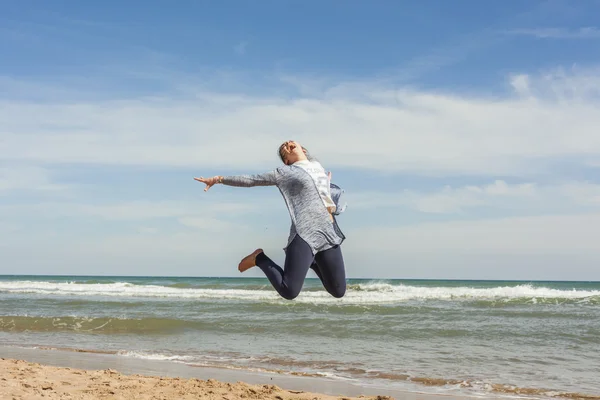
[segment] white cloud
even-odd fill
[[[177,231],[164,231],[154,227],[137,228],[135,233],[113,232],[106,234],[89,231],[85,234],[80,234],[75,230],[65,229],[49,232],[45,230],[29,229],[11,233],[0,240],[0,251],[5,259],[11,262],[0,265],[0,273],[7,273],[74,274],[108,274],[210,276],[238,276],[237,266],[241,258],[258,247],[262,247],[278,260],[282,260],[283,248],[286,239],[285,228],[272,232],[261,230],[248,231],[236,225],[234,229],[223,230],[222,221],[208,225],[197,224],[200,220],[184,219],[183,222],[195,224],[194,229],[181,229]]]
[[[194,98],[144,98],[97,102],[42,103],[19,101],[4,101],[0,108],[0,152],[2,160],[35,163],[88,163],[106,165],[178,166],[200,170],[204,168],[231,168],[242,171],[267,169],[277,165],[275,150],[281,141],[294,138],[302,142],[330,168],[354,167],[380,171],[400,171],[424,174],[488,174],[525,175],[543,171],[556,159],[581,157],[600,157],[599,112],[600,74],[598,70],[575,70],[568,72],[558,70],[537,76],[520,75],[513,82],[517,96],[497,99],[404,89],[392,90],[377,85],[335,85],[317,95],[295,99],[201,92]],[[526,87],[527,98],[520,97]]]
[[[589,205],[600,206],[600,185],[585,182],[581,183],[577,182],[572,182],[560,186],[560,191],[558,195],[562,194],[564,196],[572,200],[576,206],[584,206]]]
[[[73,216],[91,216],[114,220],[145,220],[155,218],[182,217],[191,215],[210,214],[217,214],[225,212],[229,215],[237,215],[253,211],[256,207],[248,204],[232,202],[222,203],[217,203],[213,201],[199,201],[197,202],[178,202],[174,201],[154,202],[145,202],[141,201],[99,205],[83,204],[63,204],[57,205],[67,214]],[[43,204],[39,207],[44,208]]]
[[[576,210],[582,206],[591,206],[600,205],[600,184],[585,182],[573,182],[541,185],[534,183],[527,183],[511,184],[501,180],[497,180],[490,184],[480,186],[470,185],[455,188],[447,186],[439,190],[429,191],[406,190],[399,192],[365,192],[348,195],[348,204],[354,209],[397,207],[406,208],[426,213],[438,213],[443,214],[462,213],[476,207],[492,209],[502,212],[512,209],[538,212],[540,209],[560,212]]]
[[[477,254],[487,260],[489,255],[544,255],[551,264],[550,254],[589,254],[591,262],[600,258],[594,246],[599,214],[575,215],[600,205],[600,190],[597,184],[585,182],[536,183],[534,174],[549,171],[557,161],[578,160],[583,169],[600,159],[600,138],[595,127],[600,126],[600,69],[555,70],[537,75],[515,74],[509,81],[514,94],[499,99],[410,89],[393,90],[376,82],[345,83],[320,87],[301,81],[304,96],[296,97],[200,92],[195,95],[103,101],[5,101],[0,104],[0,161],[5,166],[0,173],[0,193],[36,188],[47,191],[60,188],[51,172],[55,164],[142,165],[156,167],[181,167],[191,169],[189,179],[209,171],[232,169],[241,173],[273,168],[278,162],[275,151],[280,142],[293,137],[305,144],[335,174],[342,167],[362,168],[378,174],[409,172],[419,174],[505,176],[486,185],[447,186],[433,191],[411,190],[389,193],[347,193],[350,214],[343,222],[350,271],[369,270],[373,275],[397,276],[398,260],[409,256],[417,264],[427,258],[433,265],[457,260],[465,254]],[[120,263],[149,266],[145,270],[128,267],[130,273],[160,273],[166,264],[172,273],[233,274],[239,258],[260,245],[282,259],[289,221],[280,197],[272,196],[272,202],[248,201],[249,191],[232,198],[225,192],[212,192],[193,201],[140,201],[97,204],[78,191],[80,198],[70,197],[68,202],[37,201],[34,205],[16,204],[0,206],[2,225],[2,254],[18,263],[13,268],[43,272],[42,267],[64,268],[85,263],[104,273],[108,264],[118,273]],[[399,226],[405,222],[390,220],[386,227],[365,227],[364,209],[375,206],[406,209],[457,218],[469,213],[469,220]],[[59,217],[93,222],[94,235],[82,235],[78,228],[55,230],[48,221]],[[496,209],[495,214],[555,213],[563,215],[473,221],[478,208]],[[262,219],[262,213],[285,218],[251,227],[249,214]],[[376,253],[378,266],[357,265]],[[215,271],[213,265],[231,265],[233,270]],[[115,184],[105,180],[106,187],[115,188]],[[23,250],[36,247],[35,255]]]
[[[233,202],[219,202],[208,199],[200,200],[196,202],[184,201],[138,201],[116,202],[105,204],[94,204],[82,201],[46,202],[38,202],[34,204],[13,204],[0,206],[0,217],[11,217],[34,216],[39,219],[44,218],[79,218],[90,217],[108,221],[145,221],[168,218],[175,220],[179,219],[182,224],[190,226],[199,226],[192,221],[199,221],[202,217],[217,215],[231,217],[256,212],[262,205],[249,203]]]
[[[32,166],[14,166],[10,167],[0,167],[0,195],[7,192],[16,190],[29,191],[45,191],[49,192],[65,190],[67,186],[53,183],[50,171],[43,168]]]
[[[600,38],[600,30],[596,27],[582,27],[577,29],[559,28],[554,27],[552,28],[541,28],[519,29],[515,29],[505,32],[512,35],[531,36],[542,39],[591,39]]]
[[[525,74],[518,74],[511,77],[510,82],[511,85],[517,94],[522,97],[529,97],[530,93],[530,87],[529,76]]]
[[[137,232],[141,234],[145,234],[150,235],[156,234],[160,231],[158,230],[160,229],[153,227],[142,226],[138,228]]]
[[[348,236],[353,246],[359,246],[363,249],[373,252],[385,252],[399,254],[408,254],[428,253],[451,255],[458,253],[481,254],[577,254],[581,253],[594,254],[600,261],[600,247],[597,239],[600,234],[600,213],[591,214],[501,218],[470,221],[458,221],[414,224],[400,227],[381,227],[363,228],[350,232]]]
[[[600,257],[600,247],[596,244],[600,233],[600,213],[495,219],[413,224],[409,226],[384,227],[380,226],[345,228],[347,240],[343,247],[349,277],[403,277],[525,279],[600,279],[597,267]],[[227,233],[194,230],[186,232],[144,234],[121,234],[98,237],[58,232],[54,235],[45,235],[37,232],[12,235],[0,244],[3,255],[13,262],[1,267],[4,274],[25,271],[31,273],[80,273],[82,265],[88,274],[111,274],[127,272],[131,274],[152,275],[240,276],[235,267],[241,258],[258,247],[262,247],[278,262],[284,261],[282,248],[287,237],[283,228],[275,232],[256,231],[251,234],[234,230]],[[262,276],[260,271],[252,271],[244,276]],[[35,252],[25,251],[35,247]]]
[[[432,192],[407,191],[394,195],[379,193],[358,193],[348,200],[353,208],[351,218],[340,221],[348,239],[344,247],[350,277],[366,276],[375,277],[490,277],[502,279],[519,277],[548,278],[543,268],[551,268],[555,277],[574,277],[565,272],[564,257],[571,255],[574,269],[584,280],[594,275],[593,269],[587,270],[580,258],[585,257],[585,266],[600,261],[600,251],[596,239],[600,233],[600,213],[576,215],[579,206],[600,206],[600,185],[586,182],[574,182],[550,185],[527,183],[515,184],[499,180],[485,185],[448,186]],[[77,273],[75,265],[85,265],[86,273],[121,273],[125,263],[130,274],[160,274],[237,276],[236,265],[243,256],[257,247],[263,247],[281,263],[289,225],[278,220],[259,226],[247,225],[247,214],[251,212],[260,217],[267,209],[270,216],[275,202],[282,199],[273,195],[273,202],[222,202],[221,192],[194,201],[142,201],[107,204],[90,204],[70,202],[41,202],[34,205],[6,205],[0,207],[2,226],[2,254],[14,262],[2,268],[4,273],[12,273],[17,270],[35,273]],[[560,212],[569,214],[532,217],[510,217],[480,220],[438,222],[405,224],[401,221],[391,221],[394,225],[379,226],[356,224],[363,207],[406,207],[432,213],[470,212],[473,207],[515,208],[524,205],[533,208],[549,204],[566,205]],[[83,235],[76,229],[63,228],[59,230],[38,229],[36,224],[53,217],[79,219],[92,217],[100,221],[137,223],[134,233],[110,230],[104,233],[99,222],[85,222],[85,230],[101,231]],[[167,219],[180,225],[166,229],[157,219]],[[537,263],[536,269],[526,269],[528,262]],[[28,224],[20,223],[22,216],[30,219]],[[492,270],[477,269],[476,265],[485,265]],[[30,254],[24,250],[34,247],[36,251]],[[259,272],[253,271],[248,276],[261,276]],[[285,212],[281,206],[277,211],[283,217]],[[227,221],[222,216],[235,217]]]
[[[220,219],[208,216],[194,217],[187,216],[185,217],[178,218],[178,222],[185,226],[202,230],[207,231],[225,233],[242,230],[247,230],[247,226],[240,221],[232,222],[224,221]]]
[[[596,159],[598,160],[590,160],[587,162],[586,163],[587,166],[592,167],[600,167],[600,159]]]
[[[429,194],[424,194],[412,192],[408,192],[406,197],[408,202],[411,206],[419,211],[433,213],[443,213],[460,211],[465,208],[477,206],[493,205],[495,199],[502,198],[500,201],[506,202],[505,198],[508,197],[521,199],[531,197],[536,193],[533,184],[522,184],[510,185],[499,179],[492,184],[484,186],[475,186],[471,185],[460,188],[454,189],[448,186],[438,192]]]

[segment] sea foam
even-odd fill
[[[378,282],[349,285],[345,298],[335,299],[324,290],[305,290],[295,300],[296,302],[315,303],[356,304],[390,304],[413,300],[470,301],[526,301],[531,304],[540,301],[550,300],[576,302],[589,302],[596,303],[600,301],[600,290],[567,290],[544,287],[537,287],[527,284],[481,288],[464,286],[452,287],[415,286],[403,284],[394,284]],[[0,282],[0,293],[25,294],[37,294],[45,296],[75,296],[127,298],[154,298],[227,300],[252,301],[282,301],[276,292],[271,288],[251,289],[233,289],[182,288],[153,285],[138,285],[125,282],[89,284],[62,282],[18,281]]]

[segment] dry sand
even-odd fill
[[[206,380],[158,377],[160,376],[126,375],[111,369],[99,370],[86,370],[52,366],[20,360],[0,358],[0,399],[17,399],[21,400],[38,399],[207,399],[230,400],[240,399],[307,400],[321,399],[328,400],[354,399],[358,398],[332,396],[300,391],[284,390],[274,385],[250,385],[242,382],[234,383],[224,383],[210,379]],[[364,400],[376,400],[393,399],[387,396],[378,396],[372,397],[360,396]]]

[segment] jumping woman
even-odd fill
[[[291,218],[290,234],[285,249],[286,257],[283,269],[274,262],[259,248],[241,260],[237,269],[242,273],[256,265],[261,269],[278,293],[285,299],[291,300],[298,297],[309,269],[313,269],[329,293],[336,298],[344,297],[346,290],[346,279],[344,262],[340,245],[346,239],[338,226],[335,216],[342,212],[337,206],[342,190],[337,186],[330,183],[330,178],[319,162],[309,156],[305,148],[295,141],[287,141],[280,146],[278,154],[284,165],[270,172],[252,175],[202,177],[193,179],[206,184],[205,191],[216,184],[240,187],[267,186],[277,186],[285,201]]]

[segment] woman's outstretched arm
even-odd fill
[[[280,175],[279,170],[275,170],[264,173],[247,175],[223,176],[217,176],[210,178],[193,178],[196,180],[206,184],[205,191],[206,191],[215,184],[222,184],[230,186],[244,187],[263,186],[272,186],[277,185],[277,181]]]

